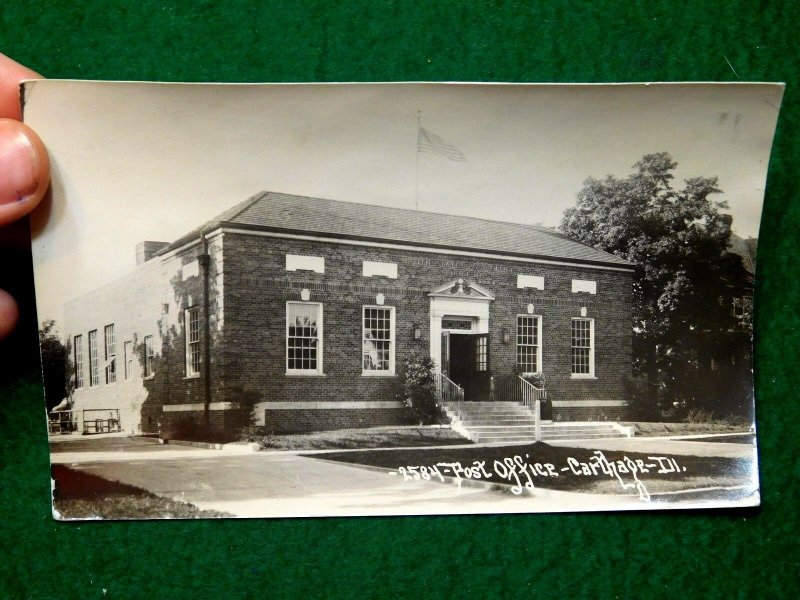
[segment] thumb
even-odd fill
[[[0,119],[0,227],[23,216],[29,212],[40,202],[46,191],[49,183],[50,162],[45,148],[39,136],[23,123],[9,119]]]
[[[14,328],[19,316],[19,310],[16,302],[8,293],[0,288],[0,340],[7,336]]]

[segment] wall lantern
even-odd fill
[[[502,343],[505,344],[509,344],[510,340],[510,334],[508,328],[503,327],[501,333],[502,339]]]
[[[310,298],[310,290],[306,288],[305,288],[301,290],[301,300],[304,301],[308,301]]]
[[[413,335],[413,339],[416,340],[420,340],[421,338],[421,329],[418,324],[413,324],[412,327]]]

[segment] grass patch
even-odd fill
[[[617,478],[599,469],[596,473],[582,471],[584,465],[598,464],[598,457],[592,449],[556,447],[540,442],[534,444],[473,448],[427,449],[341,453],[328,453],[318,458],[348,463],[381,467],[408,474],[408,467],[426,467],[428,474],[435,465],[444,476],[454,477],[452,464],[457,463],[462,467],[472,467],[483,463],[483,468],[472,469],[469,476],[462,472],[459,476],[507,486],[525,485],[529,481],[536,487],[566,491],[617,494],[636,494],[635,489],[624,489]],[[641,461],[643,466],[654,465],[645,472],[638,472],[637,476],[650,493],[721,486],[746,485],[750,480],[752,460],[748,458],[730,458],[663,455],[668,459],[673,458],[680,470],[659,474],[660,463],[647,457],[655,454],[615,451],[602,451],[603,455],[609,463]],[[635,483],[632,473],[620,471],[620,476],[625,483]]]
[[[56,481],[56,489],[54,493],[54,507],[60,514],[63,519],[99,518],[104,519],[142,519],[165,518],[183,519],[228,517],[232,515],[223,512],[201,510],[193,505],[158,496],[139,488],[118,482],[113,481],[57,464],[51,467],[52,478]]]
[[[746,426],[739,424],[722,421],[715,421],[711,422],[678,422],[672,423],[650,422],[626,422],[621,424],[628,426],[633,426],[635,429],[635,435],[643,437],[652,437],[676,435],[691,435],[708,434],[731,433],[742,433],[750,431],[750,426]]]
[[[247,437],[247,441],[259,443],[262,449],[279,450],[303,450],[377,448],[417,447],[468,444],[472,442],[448,428],[423,426],[411,427],[398,427],[386,426],[357,429],[346,429],[302,434],[280,435],[270,434],[265,427],[255,427]]]

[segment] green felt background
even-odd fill
[[[0,535],[0,597],[39,598],[481,597],[602,598],[679,597],[797,597],[798,543],[797,425],[798,421],[798,230],[800,215],[796,180],[798,169],[798,2],[415,2],[387,1],[313,2],[236,0],[177,3],[171,0],[6,2],[0,4],[0,49],[50,77],[135,80],[306,81],[461,80],[587,82],[681,80],[786,81],[788,85],[769,174],[758,264],[756,376],[763,496],[760,510],[668,513],[487,516],[59,524],[50,518],[45,420],[30,340],[36,339],[30,312],[11,354],[6,342],[0,413],[2,531]],[[9,261],[7,253],[0,285],[25,293],[27,268],[15,268]]]

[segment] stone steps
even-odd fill
[[[527,407],[511,402],[464,402],[459,406],[454,403],[445,403],[444,408],[453,423],[453,427],[477,443],[512,443],[533,442],[535,438],[535,419],[532,412]],[[555,440],[600,439],[629,437],[632,433],[614,423],[606,422],[579,422],[557,423],[541,423],[540,432],[542,441]]]
[[[515,419],[492,419],[470,420],[462,420],[461,422],[464,426],[469,427],[498,426],[525,424],[535,425],[535,422],[533,418],[527,419],[523,418]]]

